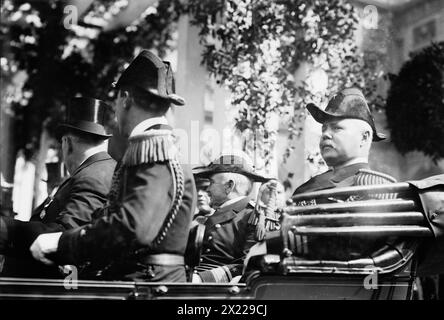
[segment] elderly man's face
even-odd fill
[[[363,134],[365,122],[354,119],[343,119],[341,120],[330,121],[323,124],[322,129],[322,136],[320,142],[320,148],[321,154],[328,166],[333,166],[331,167],[339,166],[355,158],[362,156],[361,145],[362,147]]]
[[[214,207],[215,206],[219,206],[221,205],[227,200],[228,196],[227,188],[226,184],[226,180],[223,173],[218,173],[210,177],[210,184],[207,189],[208,196],[210,197],[210,206]]]

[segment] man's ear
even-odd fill
[[[68,150],[68,154],[72,153],[74,148],[73,143],[73,138],[71,136],[67,136],[66,139],[67,146]]]
[[[130,108],[132,103],[131,100],[132,99],[130,94],[129,91],[125,90],[121,90],[120,92],[120,96],[122,100],[123,98],[123,106],[125,109],[129,109]]]
[[[226,192],[227,194],[231,193],[234,189],[235,185],[235,182],[231,179],[227,181],[225,185],[226,187]]]
[[[370,139],[371,141],[371,134],[369,130],[364,130],[366,131],[362,132],[362,142],[361,146],[362,145],[366,143],[371,142]]]

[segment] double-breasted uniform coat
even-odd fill
[[[228,282],[234,277],[241,274],[243,266],[243,262],[250,248],[257,242],[255,239],[255,226],[248,222],[254,214],[254,205],[247,196],[233,203],[218,209],[204,221],[205,231],[202,246],[201,260],[196,270],[204,282]]]

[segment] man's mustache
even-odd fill
[[[335,148],[334,144],[327,142],[323,143],[320,144],[320,149],[323,149],[327,147],[334,148]]]

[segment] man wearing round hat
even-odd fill
[[[251,202],[250,195],[254,182],[265,182],[267,179],[254,173],[252,166],[242,157],[235,155],[223,155],[205,167],[196,168],[194,173],[197,178],[208,178],[210,182],[207,191],[210,198],[210,205],[216,211],[199,222],[205,224],[205,230],[201,250],[199,266],[195,267],[194,281],[213,282],[229,282],[233,278],[241,274],[244,259],[248,251],[256,242],[255,238],[256,226],[248,222],[253,219],[255,205]]]
[[[32,254],[37,260],[50,264],[49,254],[55,253],[55,261],[61,264],[80,265],[88,262],[91,268],[101,269],[97,273],[102,279],[177,282],[186,281],[184,257],[189,228],[196,203],[196,189],[190,168],[179,163],[171,128],[165,117],[171,103],[183,106],[184,100],[174,93],[174,81],[170,65],[149,51],[143,50],[121,75],[117,83],[116,115],[120,134],[128,139],[128,146],[118,167],[115,172],[107,206],[97,212],[98,218],[85,227],[62,233],[41,235],[31,247]]]
[[[56,192],[35,209],[29,222],[24,222],[0,216],[0,251],[9,256],[6,260],[2,274],[4,276],[56,277],[60,275],[55,268],[49,268],[36,262],[29,253],[29,248],[38,235],[43,233],[63,231],[81,226],[90,222],[94,211],[104,205],[111,186],[111,179],[116,163],[107,152],[106,140],[111,136],[106,131],[104,126],[113,114],[112,108],[101,100],[84,97],[72,98],[67,109],[66,121],[57,127],[57,136],[61,141],[63,161],[70,175],[58,188]]]
[[[393,177],[370,169],[368,162],[370,148],[373,141],[377,142],[385,139],[384,135],[377,132],[373,118],[365,98],[360,90],[356,88],[347,88],[334,95],[324,111],[313,104],[308,104],[307,109],[316,121],[322,124],[322,133],[319,145],[322,156],[331,170],[312,178],[296,189],[293,195],[325,189],[358,185],[371,185],[397,182]],[[357,237],[351,238],[304,236],[296,236],[296,242],[297,254],[306,255],[314,259],[346,260],[354,257],[358,257],[365,252],[372,252],[373,248],[377,248],[382,243]],[[331,198],[325,199],[325,202],[339,202],[356,200],[354,198],[346,197],[341,199]],[[316,205],[316,199],[301,202],[296,205]],[[385,197],[391,195],[379,195]]]
[[[366,184],[378,184],[386,182],[394,182],[394,178],[378,172],[371,171],[368,163],[369,153],[372,141],[376,142],[385,139],[384,135],[377,132],[374,121],[365,98],[360,90],[356,88],[348,88],[341,91],[332,98],[324,111],[312,103],[307,105],[307,109],[317,122],[322,123],[322,134],[319,145],[322,157],[330,168],[327,172],[313,177],[294,191],[295,194],[331,188],[351,186],[355,184],[364,174],[366,179],[371,180]]]

